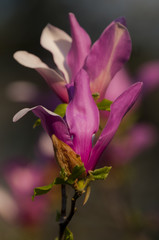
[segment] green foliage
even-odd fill
[[[35,122],[33,126],[33,128],[35,128],[41,124],[41,120],[38,118]]]
[[[92,179],[97,180],[105,180],[107,177],[112,167],[109,167],[105,166],[105,167],[97,169],[93,171],[89,171],[89,173],[92,178]]]
[[[112,103],[113,102],[107,99],[103,99],[101,102],[97,103],[97,106],[99,110],[103,110],[110,111],[110,107]]]
[[[73,185],[78,178],[82,173],[86,171],[84,167],[84,165],[80,166],[75,166],[73,170],[71,175],[68,177],[67,178],[63,169],[61,169],[60,176],[61,177],[57,177],[51,184],[44,186],[34,188],[34,193],[32,197],[33,201],[35,197],[35,196],[42,195],[47,193],[52,189],[54,185],[63,184]]]
[[[40,195],[41,195],[45,194],[51,190],[54,184],[55,183],[52,183],[48,185],[35,188],[34,189],[34,193],[32,197],[32,200],[34,200],[35,196]]]
[[[88,187],[92,181],[99,180],[105,180],[107,177],[110,171],[111,167],[109,167],[105,166],[105,167],[98,169],[97,169],[93,171],[89,171],[87,177],[78,181],[76,184],[76,190],[82,193],[84,193],[86,188],[86,194],[85,198],[84,203],[87,202],[88,199],[86,198],[89,198],[90,193],[90,189]]]
[[[67,106],[69,104],[62,103],[64,104],[59,104],[54,111],[54,113],[55,113],[61,116],[62,117],[64,117],[66,112]]]
[[[96,93],[93,93],[92,96],[95,101],[100,97],[100,95],[97,91]]]
[[[32,197],[33,201],[35,197],[36,196],[48,193],[53,187],[54,185],[63,184],[67,184],[75,188],[75,190],[81,194],[85,192],[85,188],[86,189],[86,193],[84,201],[84,205],[88,200],[90,195],[90,184],[92,181],[99,180],[105,180],[107,177],[110,171],[111,167],[108,167],[106,166],[102,168],[94,170],[95,171],[89,171],[87,176],[86,176],[82,178],[82,174],[86,172],[86,171],[83,164],[82,166],[75,166],[72,172],[72,173],[68,178],[65,174],[64,170],[62,169],[61,168],[60,177],[57,177],[51,184],[44,186],[38,187],[34,189],[34,193]],[[80,178],[81,176],[81,180]]]
[[[67,182],[65,180],[59,177],[57,177],[54,181],[54,185],[65,184]]]
[[[66,173],[64,168],[61,168],[60,174],[60,178],[62,178],[65,182],[68,178],[68,177]]]
[[[67,181],[68,184],[72,184],[76,181],[75,180],[79,178],[82,174],[83,173],[86,171],[84,165],[80,165],[82,166],[75,166],[73,169],[72,173],[69,177]]]
[[[64,234],[64,240],[73,240],[73,233],[67,228],[66,227]]]

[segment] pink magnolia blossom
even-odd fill
[[[18,62],[27,67],[32,68],[42,75],[42,76],[48,84],[64,102],[69,102],[68,93],[66,88],[66,84],[73,84],[76,76],[80,69],[85,69],[89,76],[90,80],[91,93],[99,92],[101,100],[104,96],[107,88],[111,80],[114,76],[122,67],[125,62],[129,59],[131,51],[131,42],[129,34],[125,25],[125,18],[120,18],[115,20],[107,27],[96,42],[91,46],[91,41],[89,36],[84,29],[80,26],[75,17],[74,14],[70,13],[69,17],[71,32],[71,37],[66,33],[60,29],[50,24],[47,25],[44,29],[41,36],[40,42],[43,47],[52,53],[54,61],[58,69],[58,72],[51,68],[34,55],[25,51],[19,51],[14,54],[14,57]]]
[[[109,143],[113,137],[117,130],[122,119],[129,109],[132,107],[141,91],[142,85],[140,82],[133,85],[129,88],[115,100],[111,106],[111,109],[107,123],[95,145],[92,147],[92,138],[94,134],[98,131],[99,125],[99,111],[92,97],[89,83],[90,81],[89,76],[86,71],[82,69],[83,70],[79,71],[74,80],[74,86],[68,86],[68,94],[70,91],[72,95],[66,111],[66,116],[67,117],[63,118],[41,106],[37,106],[32,108],[27,108],[23,109],[16,114],[13,119],[14,122],[18,120],[31,110],[35,115],[41,119],[42,126],[50,136],[50,137],[54,134],[61,140],[70,146],[75,152],[81,156],[81,159],[87,171],[94,169],[102,153]]]

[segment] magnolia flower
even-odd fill
[[[113,102],[107,123],[95,145],[92,145],[92,138],[94,134],[98,131],[99,125],[99,111],[96,105],[92,96],[89,83],[90,81],[88,73],[83,69],[79,71],[74,80],[74,86],[68,86],[68,94],[72,94],[70,102],[66,110],[66,116],[63,118],[41,106],[36,106],[32,108],[27,108],[23,109],[16,114],[13,119],[14,122],[18,120],[31,110],[35,115],[41,119],[41,124],[51,138],[53,134],[59,139],[68,145],[80,156],[83,163],[87,171],[94,169],[97,163],[100,156],[111,140],[116,132],[121,121],[124,116],[127,112],[132,106],[135,102],[141,90],[142,84],[141,82],[135,84],[130,87]]]
[[[66,88],[66,84],[73,84],[77,74],[81,68],[85,69],[89,75],[91,92],[94,93],[98,92],[100,95],[100,101],[104,96],[107,88],[111,80],[129,58],[131,50],[131,42],[129,34],[125,25],[125,18],[120,18],[112,22],[104,31],[98,40],[91,46],[91,41],[89,36],[84,29],[80,26],[75,17],[71,12],[69,17],[71,32],[71,38],[67,33],[56,27],[49,24],[45,27],[42,33],[40,42],[43,47],[52,53],[54,61],[57,66],[58,70],[56,71],[52,69],[38,58],[38,57],[25,51],[19,51],[14,54],[14,58],[20,63],[25,66],[34,69],[41,74],[48,84],[64,102],[69,102],[68,93]]]

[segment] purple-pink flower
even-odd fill
[[[41,35],[41,45],[52,53],[54,61],[58,68],[57,72],[49,67],[34,55],[24,51],[15,52],[14,57],[17,61],[25,66],[36,69],[44,78],[51,87],[64,102],[69,102],[67,107],[66,114],[64,118],[52,112],[41,106],[23,109],[14,116],[13,121],[16,121],[25,115],[27,112],[32,111],[41,121],[43,127],[50,136],[55,135],[59,139],[70,146],[75,152],[81,156],[81,159],[87,171],[94,169],[102,153],[113,137],[123,117],[135,102],[141,90],[142,82],[133,85],[117,98],[111,106],[111,109],[107,123],[95,145],[93,142],[93,135],[99,130],[99,111],[93,98],[91,93],[99,93],[99,100],[104,99],[106,91],[111,80],[129,58],[131,50],[131,42],[129,34],[127,30],[124,18],[120,18],[112,22],[104,31],[98,40],[91,46],[91,41],[89,36],[83,28],[78,23],[74,15],[70,12],[69,16],[71,32],[71,37],[66,33],[50,24],[46,26]]]
[[[70,146],[75,152],[81,156],[81,159],[87,171],[94,169],[102,153],[109,143],[115,134],[122,119],[127,112],[132,106],[135,102],[140,92],[142,87],[142,83],[140,82],[133,85],[129,88],[115,100],[111,106],[111,109],[107,123],[95,145],[92,145],[92,139],[94,134],[98,131],[99,125],[99,111],[93,98],[90,88],[90,79],[88,73],[83,69],[79,71],[74,80],[74,85],[68,86],[68,94],[72,93],[71,94],[71,99],[66,110],[66,114],[65,119],[41,106],[37,106],[32,108],[27,108],[23,109],[16,114],[13,119],[14,122],[18,120],[31,110],[35,115],[41,119],[42,126],[51,137],[54,134],[61,140]]]
[[[40,42],[43,47],[52,53],[54,61],[58,69],[57,71],[51,68],[34,55],[25,51],[19,51],[14,54],[14,58],[23,65],[34,69],[41,74],[48,84],[64,102],[69,102],[68,93],[65,86],[68,84],[73,84],[76,76],[80,69],[85,69],[89,76],[91,92],[94,93],[98,92],[100,95],[100,99],[103,99],[107,88],[111,80],[114,76],[122,67],[125,62],[129,59],[131,51],[131,43],[130,36],[126,27],[124,18],[115,19],[104,31],[96,42],[91,47],[91,41],[89,36],[83,28],[79,24],[74,15],[70,12],[69,17],[71,32],[71,38],[67,33],[56,27],[49,24],[45,27],[42,33]]]

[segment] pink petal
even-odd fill
[[[64,74],[66,82],[69,83],[69,69],[66,63],[66,57],[68,53],[71,46],[72,39],[71,38],[69,35],[60,29],[50,24],[48,24],[44,29],[42,32],[40,42],[42,46],[43,47],[52,53],[54,60],[56,64],[60,71]]]
[[[111,109],[107,124],[106,125],[99,138],[92,150],[89,161],[86,167],[88,169],[86,170],[94,169],[99,157],[112,139],[116,132],[122,119],[124,116],[133,105],[137,99],[141,91],[142,85],[141,81],[140,82],[133,85],[121,95],[117,98],[111,106]]]
[[[131,83],[131,79],[128,75],[125,69],[123,67],[113,78],[108,86],[107,90],[106,91],[105,98],[110,100],[113,101],[119,96],[127,89],[128,89],[129,86],[130,88]]]
[[[68,125],[70,129],[70,134],[73,135],[73,141],[75,152],[81,156],[82,161],[86,164],[90,154],[90,152],[92,148],[92,137],[94,133],[98,130],[99,124],[99,112],[95,103],[92,97],[89,84],[89,78],[87,73],[83,70],[81,70],[77,75],[75,79],[74,86],[74,95],[72,100],[69,104],[66,111],[66,118]]]
[[[19,111],[13,118],[13,122],[15,122],[17,121],[29,112],[32,111],[37,117],[41,119],[41,123],[46,132],[50,135],[50,137],[54,134],[61,140],[67,144],[72,147],[72,141],[70,137],[70,133],[69,132],[68,127],[64,120],[58,115],[39,105],[32,108],[25,108]]]
[[[84,64],[84,61],[89,52],[91,44],[91,41],[89,36],[84,29],[80,26],[75,17],[74,14],[70,13],[69,16],[71,30],[72,42],[71,48],[67,56],[67,61],[69,66],[71,70],[72,75],[71,76],[72,80],[73,80],[75,76]]]
[[[15,60],[26,67],[32,68],[34,69],[41,74],[41,75],[45,80],[47,83],[56,93],[64,102],[68,102],[68,97],[67,90],[65,87],[66,82],[64,80],[57,72],[50,68],[36,56],[32,54],[25,51],[19,51],[14,54],[14,56]]]
[[[123,65],[129,58],[131,51],[131,40],[128,32],[125,26],[124,26],[119,22],[114,21],[107,27],[100,37],[94,44],[86,60],[85,66],[84,67],[86,71],[87,71],[90,77],[91,83],[91,90],[93,93],[98,92],[100,95],[100,99],[104,98],[105,93],[109,83],[116,73],[120,70]]]

